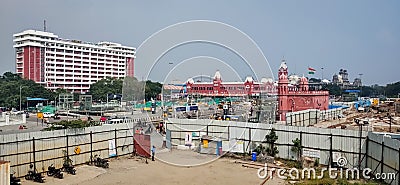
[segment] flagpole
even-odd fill
[[[323,74],[324,76],[323,72],[324,68],[322,66],[321,69],[321,74],[322,76],[321,81],[322,81],[324,77]]]

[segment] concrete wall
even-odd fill
[[[0,160],[10,161],[11,170],[16,172],[15,176],[20,177],[26,175],[29,169],[29,164],[36,160],[36,169],[40,172],[46,171],[49,165],[54,164],[56,168],[62,167],[63,159],[63,150],[67,150],[74,165],[87,163],[86,162],[90,161],[91,142],[92,146],[93,155],[98,154],[103,158],[109,157],[109,140],[114,140],[116,143],[118,155],[128,154],[133,152],[133,140],[134,126],[138,120],[144,121],[159,120],[159,116],[148,118],[136,118],[121,124],[107,124],[100,126],[77,129],[71,129],[51,131],[43,131],[23,133],[14,134],[0,135]],[[81,150],[80,154],[75,154],[74,151],[78,145]],[[92,135],[92,143],[89,136]]]
[[[208,135],[218,137],[225,141],[233,139],[239,140],[243,140],[245,144],[244,151],[242,151],[247,153],[253,151],[253,143],[257,145],[265,140],[265,136],[270,133],[270,129],[274,128],[278,136],[277,145],[279,152],[277,157],[288,159],[296,159],[296,154],[291,151],[293,143],[292,140],[294,140],[302,135],[302,146],[305,148],[320,150],[320,164],[329,164],[329,151],[338,152],[348,160],[350,164],[358,164],[360,146],[359,131],[336,129],[329,129],[310,127],[287,126],[283,125],[239,122],[214,120],[193,120],[169,119],[170,124],[167,124],[167,129],[171,131],[171,142],[173,145],[184,144],[184,137],[187,132],[192,132],[207,133],[208,129]],[[361,152],[365,153],[364,143],[366,139],[362,139],[361,147]],[[362,132],[362,137],[366,136],[368,132]],[[332,136],[332,148],[330,140]]]
[[[294,112],[292,112],[286,113],[286,125],[297,126],[311,126],[319,122],[321,122],[325,120],[331,120],[338,119],[338,116],[343,114],[343,110],[342,108],[338,108],[336,109],[322,110],[312,109]]]
[[[400,170],[400,141],[395,139],[390,138],[390,136],[377,133],[368,132],[368,137],[367,141],[368,141],[367,159],[362,165],[371,169],[377,173],[385,173],[387,176],[390,172],[396,174],[395,180],[390,179],[386,179],[385,182],[389,184],[400,184],[400,176],[398,173]]]
[[[10,162],[8,161],[1,161],[0,159],[0,185],[10,185]]]
[[[296,159],[296,154],[291,151],[292,144],[294,139],[302,137],[302,147],[320,151],[320,163],[325,165],[329,164],[330,151],[339,153],[341,156],[346,158],[348,162],[347,168],[354,168],[360,165],[362,168],[370,168],[373,174],[384,173],[387,175],[395,175],[395,179],[385,179],[384,181],[389,184],[400,184],[400,141],[383,134],[363,131],[361,134],[361,164],[360,161],[360,132],[352,130],[317,128],[313,127],[293,126],[238,122],[211,120],[193,120],[169,119],[169,123],[166,128],[171,132],[171,140],[172,144],[184,144],[184,137],[187,132],[196,132],[210,135],[218,137],[225,141],[240,140],[244,141],[245,145],[243,152],[247,153],[253,150],[251,143],[258,144],[264,140],[265,135],[269,134],[272,128],[276,129],[276,134],[278,135],[278,139],[276,143],[279,151],[277,157],[288,159]]]

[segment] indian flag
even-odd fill
[[[308,67],[308,74],[314,74],[316,70],[314,68]]]

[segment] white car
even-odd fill
[[[55,114],[48,112],[43,112],[43,117],[46,118],[50,118],[55,116]]]

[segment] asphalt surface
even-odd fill
[[[60,116],[60,119],[47,118],[47,119],[49,123],[44,122],[42,124],[42,120],[37,118],[35,114],[30,114],[29,118],[26,119],[26,123],[22,124],[22,121],[20,117],[14,118],[16,117],[10,118],[10,122],[15,124],[10,125],[0,126],[0,135],[9,134],[21,133],[39,131],[43,129],[48,127],[50,122],[51,123],[58,122],[64,120],[71,120],[86,119],[89,117],[88,116],[82,115],[78,117],[66,116]],[[148,116],[147,113],[143,113],[139,111],[132,111],[134,112],[129,112],[119,113],[118,116],[124,115],[124,113],[127,117],[138,118],[143,118]],[[100,116],[90,116],[94,121],[100,121]],[[112,116],[116,116],[118,114],[113,113],[108,115]],[[24,129],[20,129],[21,124],[22,125]],[[158,115],[162,115],[160,114],[155,114]]]
[[[42,120],[37,118],[34,114],[30,114],[30,117],[26,119],[26,123],[22,124],[22,120],[13,119],[12,123],[17,123],[17,124],[2,126],[0,128],[0,135],[5,134],[10,134],[21,133],[39,131],[43,129],[48,127],[48,124],[44,122],[42,124]],[[80,118],[72,118],[70,115],[68,118],[65,116],[61,116],[61,119],[55,120],[53,118],[49,118],[49,123],[56,122],[63,120],[75,120]],[[24,129],[20,129],[21,124]]]

